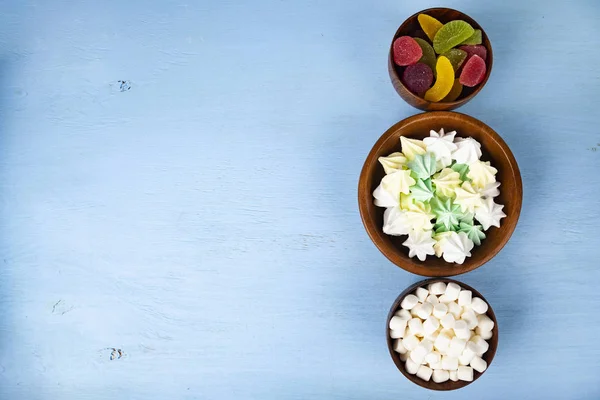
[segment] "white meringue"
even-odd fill
[[[507,216],[502,210],[504,206],[495,203],[493,198],[487,198],[483,200],[481,205],[476,208],[475,213],[475,219],[480,222],[484,230],[488,230],[491,226],[500,227],[500,220]]]
[[[478,189],[484,188],[487,185],[496,181],[495,176],[497,172],[497,168],[491,167],[490,162],[485,162],[478,160],[476,160],[469,165],[469,171],[466,176],[471,180],[474,187]]]
[[[400,193],[409,194],[409,187],[415,184],[416,182],[410,175],[410,170],[398,170],[387,175],[382,178],[381,184],[377,187],[373,193],[375,200],[375,205],[381,207],[394,207],[398,205],[400,200]]]
[[[443,259],[447,262],[453,262],[459,264],[464,264],[465,258],[471,256],[470,251],[474,248],[474,243],[469,239],[465,233],[461,232],[457,233],[452,231],[448,236],[444,238],[443,242],[440,246],[442,250]]]
[[[389,235],[396,236],[405,235],[409,233],[412,229],[409,223],[405,212],[398,207],[391,207],[386,209],[384,213],[384,217],[383,232]]]
[[[426,153],[426,147],[422,140],[412,139],[403,136],[400,137],[402,152],[408,161],[412,161],[416,155],[422,155]]]
[[[466,138],[456,138],[454,142],[458,149],[452,152],[452,159],[456,160],[457,163],[470,165],[473,162],[479,160],[482,154],[481,149],[481,144],[473,138],[470,137]]]
[[[440,170],[448,166],[452,163],[452,152],[457,149],[457,145],[453,143],[456,132],[454,131],[445,134],[443,127],[439,132],[439,133],[432,130],[430,132],[430,137],[423,138],[423,142],[426,146],[427,152],[433,153],[436,158],[436,162],[437,170]]]
[[[483,198],[492,198],[497,197],[500,193],[499,189],[497,188],[500,186],[500,182],[496,181],[488,184],[484,187],[483,188],[478,190],[478,191]]]
[[[386,157],[379,157],[378,160],[383,167],[386,174],[392,173],[398,170],[402,170],[405,165],[406,165],[407,161],[406,157],[400,152],[395,152]]]
[[[457,188],[455,191],[456,197],[454,201],[457,205],[458,203],[461,207],[461,211],[466,212],[473,213],[477,207],[479,207],[482,203],[482,199],[480,194],[477,190],[472,187],[471,183],[467,182],[464,182],[461,187]]]
[[[431,235],[431,231],[411,231],[408,236],[408,239],[402,244],[409,248],[409,257],[417,257],[421,261],[425,261],[427,255],[432,255],[435,253],[433,247],[436,242]]]

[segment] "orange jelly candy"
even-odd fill
[[[436,68],[437,77],[434,86],[429,89],[425,94],[424,99],[431,102],[438,102],[445,98],[450,93],[455,81],[455,76],[454,69],[448,58],[441,56],[437,59]]]

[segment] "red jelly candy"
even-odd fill
[[[393,46],[393,58],[395,63],[400,66],[406,66],[411,65],[417,63],[422,56],[422,50],[418,43],[411,37],[407,36],[401,36],[394,41]]]
[[[486,74],[486,65],[484,60],[475,53],[466,63],[463,68],[459,81],[463,85],[469,87],[473,87],[477,85],[482,82]]]
[[[433,72],[429,66],[422,63],[418,63],[407,66],[403,72],[402,79],[403,84],[412,92],[421,96],[431,87],[434,77]]]
[[[481,45],[467,45],[463,46],[460,46],[459,49],[465,51],[467,54],[467,61],[474,55],[478,55],[482,60],[486,61],[487,57],[487,50],[485,46]]]

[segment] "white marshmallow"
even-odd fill
[[[474,297],[471,302],[471,307],[475,313],[480,314],[485,314],[488,310],[488,304],[480,298],[478,297]]]
[[[435,305],[434,304],[432,313],[436,318],[440,319],[446,315],[447,315],[448,311],[448,307],[447,305],[442,303],[439,303]]]
[[[459,366],[458,368],[457,375],[458,379],[463,381],[467,381],[469,382],[473,380],[473,370],[471,367],[465,366]]]
[[[449,371],[449,377],[451,381],[456,381],[454,382],[458,381],[457,371]]]
[[[482,332],[491,331],[494,327],[494,322],[486,315],[478,315],[477,318],[478,322],[477,326]]]
[[[390,336],[392,339],[396,339],[403,338],[406,330],[398,331],[400,330],[390,330]]]
[[[401,309],[397,311],[396,312],[394,315],[399,317],[402,319],[409,320],[413,317],[412,316],[408,310]]]
[[[434,332],[428,335],[426,334],[424,337],[424,339],[431,341],[433,344],[437,338],[439,334],[439,329]]]
[[[455,319],[459,319],[463,311],[461,306],[460,306],[455,302],[451,302],[447,304],[448,308],[448,312],[452,314],[453,315]]]
[[[447,284],[446,289],[444,295],[451,301],[455,301],[458,299],[461,288],[459,285],[453,282],[451,282]]]
[[[457,338],[465,340],[467,340],[471,337],[471,333],[469,327],[468,329],[467,323],[463,320],[457,320],[453,329]]]
[[[442,329],[441,331],[440,329],[440,334],[442,333],[446,334],[451,340],[454,336],[455,338],[454,330],[452,329]]]
[[[436,383],[441,383],[446,381],[449,380],[450,375],[449,372],[443,369],[434,369],[433,372],[432,376],[432,380]]]
[[[409,294],[402,300],[401,304],[401,308],[406,310],[410,310],[419,303],[418,299],[415,295]]]
[[[419,365],[424,364],[425,360],[426,355],[427,356],[428,352],[426,348],[421,344],[420,344],[414,348],[410,353],[410,359]]]
[[[406,370],[408,373],[413,375],[416,374],[420,366],[420,365],[416,363],[409,358],[408,357],[405,364]]]
[[[432,373],[433,372],[431,368],[427,367],[428,366],[421,365],[418,370],[416,374],[416,376],[426,381],[428,381],[431,379]]]
[[[429,285],[429,292],[435,295],[443,295],[446,289],[446,284],[443,282],[436,282]]]
[[[425,320],[423,324],[423,328],[425,333],[425,335],[430,335],[437,331],[440,325],[439,320],[435,317],[431,315]]]
[[[434,350],[429,353],[425,358],[426,363],[430,366],[435,365],[441,362],[441,354],[437,351]]]
[[[478,325],[478,320],[477,316],[472,310],[468,309],[462,313],[461,318],[463,320],[467,323],[467,327],[471,330],[475,329]]]
[[[458,297],[458,305],[462,307],[470,305],[472,300],[472,292],[469,290],[461,290]]]
[[[418,313],[419,313],[422,306],[422,304],[420,303],[416,305],[410,310],[411,317],[413,318],[418,317]]]
[[[419,339],[415,336],[413,335],[409,335],[411,336],[406,336],[402,339],[402,343],[405,348],[409,351],[411,351],[416,348],[419,344],[420,343]]]
[[[459,357],[459,364],[467,366],[476,355],[477,351],[477,347],[473,342],[469,341],[466,346],[462,353]]]
[[[481,357],[489,348],[489,345],[486,340],[481,337],[477,335],[470,339],[477,347],[477,349],[476,354]]]
[[[477,327],[475,331],[477,335],[478,335],[485,340],[487,340],[491,339],[493,335],[493,331],[481,331],[481,328]]]
[[[397,316],[393,316],[390,321],[389,324],[389,328],[392,330],[402,331],[405,330],[408,322],[408,320],[401,318],[403,317]]]
[[[417,311],[417,313],[416,311],[418,317],[424,320],[426,319],[432,314],[433,310],[433,305],[430,303],[426,302],[419,306]],[[417,309],[417,307],[414,308]]]
[[[451,339],[451,340],[447,353],[450,356],[458,358],[462,353],[465,347],[467,342],[457,337],[455,337]],[[406,348],[406,343],[405,346]]]
[[[449,313],[445,315],[440,319],[440,323],[444,329],[453,329],[455,325],[455,319],[453,315]]]
[[[402,342],[402,340],[395,340],[394,345],[394,351],[400,353],[400,354],[404,354],[408,353],[408,351],[404,346]]]
[[[470,365],[474,370],[481,373],[485,371],[487,368],[487,362],[480,357],[476,356],[471,360]]]
[[[453,301],[453,300],[449,298],[449,297],[444,294],[441,294],[438,299],[440,303],[447,304]]]
[[[458,367],[458,358],[445,355],[446,356],[442,356],[442,368],[445,370],[456,370]]]
[[[401,353],[400,352],[399,357],[402,362],[406,362],[409,357],[409,353],[407,352],[403,354]]]
[[[421,319],[417,318],[413,318],[408,322],[408,326],[411,332],[412,333],[416,336],[420,336],[421,338],[424,334],[424,332],[423,325]]]
[[[426,288],[420,287],[418,289],[417,287],[415,294],[421,303],[425,302],[426,299],[429,294],[429,292]]]
[[[451,342],[451,338],[446,334],[442,332],[441,332],[436,339],[434,343],[434,348],[437,350],[442,354],[447,352],[449,348]]]
[[[434,305],[439,303],[439,300],[437,296],[433,294],[431,294],[427,297],[426,301]]]
[[[433,369],[432,370],[438,369],[442,369],[441,358],[439,362],[434,364],[430,364],[429,367]]]

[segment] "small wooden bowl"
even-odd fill
[[[429,279],[418,282],[405,289],[396,299],[391,308],[386,321],[386,339],[389,352],[396,366],[407,379],[420,386],[429,389],[443,391],[459,389],[464,387],[470,384],[479,378],[484,373],[488,371],[496,352],[498,344],[498,324],[495,315],[489,302],[475,289],[461,282],[454,280],[445,278],[437,279]],[[486,302],[489,307],[486,314],[494,323],[493,334],[492,338],[487,341],[489,345],[489,349],[482,357],[487,363],[488,367],[482,374],[474,370],[473,381],[469,382],[465,381],[448,381],[441,383],[436,383],[432,381],[425,381],[419,378],[415,375],[410,374],[406,371],[405,362],[401,361],[398,353],[394,351],[394,341],[389,334],[389,323],[395,312],[399,310],[401,302],[405,296],[414,292],[419,287],[424,287],[433,282],[442,282],[446,283],[453,282],[461,286],[461,288],[472,291],[472,296],[480,298]]]
[[[393,85],[398,94],[409,104],[419,109],[427,111],[444,110],[450,110],[455,109],[465,104],[475,97],[485,85],[491,73],[493,62],[493,55],[491,43],[486,33],[477,22],[467,15],[459,11],[447,8],[431,8],[419,12],[408,18],[398,29],[393,37],[389,52],[388,63],[388,71]],[[472,88],[464,87],[461,96],[455,102],[429,102],[413,93],[405,87],[400,78],[403,67],[396,66],[393,60],[393,51],[392,46],[395,39],[401,36],[414,36],[415,32],[421,29],[418,20],[418,14],[426,14],[439,20],[440,22],[445,23],[455,20],[462,20],[469,23],[475,29],[481,29],[483,40],[482,45],[486,46],[487,52],[486,69],[486,75],[483,81],[477,86]]]
[[[515,158],[507,145],[498,134],[485,124],[474,118],[460,113],[439,111],[419,114],[400,121],[385,132],[372,148],[365,162],[359,179],[358,196],[360,214],[367,233],[378,248],[389,260],[398,266],[414,274],[433,277],[457,275],[474,270],[494,257],[509,240],[517,224],[521,209],[523,192],[520,172]],[[472,137],[481,143],[482,160],[489,161],[498,171],[496,178],[501,184],[499,188],[500,194],[494,201],[505,206],[503,210],[507,216],[501,220],[501,228],[492,227],[486,232],[486,237],[480,246],[475,247],[462,265],[446,262],[441,258],[429,255],[424,262],[408,256],[408,249],[401,244],[407,236],[389,236],[383,232],[383,215],[385,208],[375,207],[372,193],[380,183],[385,173],[377,158],[386,156],[401,149],[400,144],[400,136],[419,139],[429,136],[430,130],[439,131],[442,127],[447,132],[455,130],[460,137]]]

